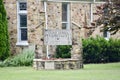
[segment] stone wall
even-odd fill
[[[28,17],[28,41],[30,45],[32,45],[30,44],[36,45],[37,49],[37,51],[39,54],[38,53],[38,58],[45,57],[46,56],[43,51],[44,46],[43,45],[43,34],[45,26],[45,13],[43,7],[45,6],[42,5],[43,3],[39,1],[38,2],[33,0],[27,0],[28,2],[27,1],[28,6],[27,10],[28,8],[28,15],[27,13]]]
[[[44,29],[46,28],[45,21],[45,15],[43,2],[31,0],[27,0],[27,13],[28,21],[27,19],[28,25],[27,23],[28,31],[28,41],[29,45],[37,45],[37,51],[39,54],[39,58],[47,56],[46,55],[46,48],[43,44],[44,39],[43,38]],[[87,4],[80,4],[82,5],[75,3],[77,4],[70,4],[71,8],[71,25],[72,23],[71,27],[73,31],[73,44],[79,43],[80,41],[81,36],[84,37],[85,35],[85,30],[83,29],[80,28],[84,26],[85,26],[85,22],[85,21],[89,21],[89,5]],[[9,29],[10,37],[11,53],[14,54],[21,52],[23,49],[29,47],[28,45],[27,47],[21,46],[16,46],[17,40],[17,0],[4,0],[6,7],[8,15],[9,21]],[[62,27],[62,10],[61,3],[48,2],[47,5],[47,9],[48,25],[48,29],[61,29]],[[49,46],[49,52],[51,53],[55,53],[55,47],[57,46]],[[89,25],[89,22],[86,22],[87,23],[86,25]],[[77,23],[80,26],[76,26]],[[79,48],[81,45],[82,44],[79,44]],[[74,52],[75,47],[72,48],[74,48],[73,51]],[[76,17],[77,16],[79,17]],[[76,24],[73,24],[74,23]]]
[[[47,24],[48,24],[47,28],[50,29],[61,29],[62,27],[62,16],[61,7],[61,3],[51,2],[47,2],[47,16],[48,18],[47,22],[48,20]],[[50,55],[55,55],[56,50],[55,52],[56,48],[56,46],[50,45],[52,46],[48,46],[48,51]]]
[[[33,62],[33,68],[37,70],[44,70],[42,69],[48,70],[52,70],[56,69],[61,70],[65,70],[68,69],[66,70],[71,69],[78,69],[83,68],[82,61],[78,59],[62,59],[48,60],[38,59],[34,59]]]
[[[89,27],[90,19],[90,4],[88,3],[89,4],[85,3],[87,4],[83,3],[85,4],[80,3],[82,4],[78,3],[72,3],[71,6],[71,17],[72,17],[71,21],[77,24],[79,24],[80,27],[85,27],[83,26],[88,25]]]
[[[27,13],[28,21],[27,19],[28,36],[28,40],[29,46],[16,46],[17,40],[17,0],[4,0],[4,1],[6,8],[8,16],[8,21],[9,21],[8,25],[9,30],[10,40],[11,54],[16,54],[20,52],[24,49],[28,48],[31,46],[35,47],[36,44],[36,49],[37,49],[36,53],[38,53],[38,58],[45,58],[46,56],[46,47],[43,42],[44,42],[44,38],[43,33],[44,33],[44,29],[46,29],[45,20],[45,14],[43,2],[42,2],[38,0],[27,0]],[[90,15],[91,17],[90,10],[90,3],[70,3],[70,18],[73,41],[73,45],[71,53],[73,59],[74,58],[78,58],[82,56],[82,47],[81,38],[85,38],[88,37],[88,30],[84,28],[86,27],[90,27]],[[48,20],[47,25],[48,23],[48,29],[61,29],[62,27],[62,6],[60,2],[59,3],[53,2],[47,2],[47,14]],[[92,35],[92,36],[101,35],[102,37],[102,33],[100,33],[99,28],[95,28],[95,30]],[[49,52],[54,55],[56,46],[49,46]],[[93,14],[96,10],[96,6],[101,4],[93,4]],[[111,36],[113,37],[120,38],[119,32],[118,31],[117,35]],[[94,15],[93,16],[93,20],[97,19],[98,16]]]
[[[7,17],[9,21],[8,25],[9,33],[10,37],[9,35],[10,39],[10,46],[11,54],[13,54],[18,53],[18,49],[20,51],[22,50],[16,46],[17,38],[17,25],[16,27],[17,23],[17,10],[16,12],[17,9],[16,0],[11,0],[13,1],[9,0],[4,0],[5,5],[7,12],[8,17],[7,15]]]
[[[27,49],[31,47],[32,46],[34,47],[37,43],[38,49],[39,47],[39,52],[43,53],[43,49],[44,51],[42,44],[43,46],[43,33],[45,25],[45,11],[44,13],[42,2],[37,2],[33,0],[27,0],[27,17],[28,21],[27,19],[28,36],[28,40],[29,46],[20,46],[16,45],[17,41],[17,33],[18,35],[17,30],[17,0],[4,0],[5,5],[8,17],[8,24],[10,39],[10,47],[11,53],[12,55],[17,54],[23,51],[23,49]],[[46,55],[40,54],[43,56],[44,56]]]
[[[62,10],[61,3],[49,2],[47,4],[47,8],[48,22],[48,29],[61,29],[62,27],[62,13],[61,8]]]

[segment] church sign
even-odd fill
[[[47,45],[72,45],[72,31],[70,30],[45,30],[44,33],[44,44]]]

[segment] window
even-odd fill
[[[69,4],[67,3],[62,3],[62,29],[69,29],[70,27],[70,16],[69,13],[70,15],[69,8]]]
[[[27,5],[26,2],[23,2],[19,3],[19,6],[20,10],[26,10],[27,9]]]
[[[107,40],[109,40],[110,36],[110,32],[108,31],[104,31],[103,33],[103,37]]]
[[[28,45],[27,40],[27,2],[25,0],[23,1],[18,1],[17,8],[17,21],[18,19],[17,23],[18,21],[17,26],[18,26],[17,29],[18,38],[17,41],[17,45]]]

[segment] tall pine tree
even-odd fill
[[[10,47],[9,46],[9,42],[8,29],[7,21],[6,12],[4,5],[3,0],[0,0],[0,62],[2,59],[2,61],[6,59],[7,57],[8,59],[9,53],[10,48],[9,50]]]

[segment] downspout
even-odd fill
[[[47,2],[45,0],[44,5],[45,17],[45,25],[46,25],[45,29],[47,30],[48,29],[48,25],[47,22],[48,24],[47,13]],[[46,47],[47,56],[46,56],[49,60],[49,56],[48,49],[49,51],[48,46],[48,44]]]
[[[93,22],[93,5],[94,4],[90,3],[90,22]]]
[[[46,23],[45,21],[46,29],[48,29],[47,21],[48,23],[47,14],[47,2],[44,2],[44,7],[45,15],[45,19]]]

